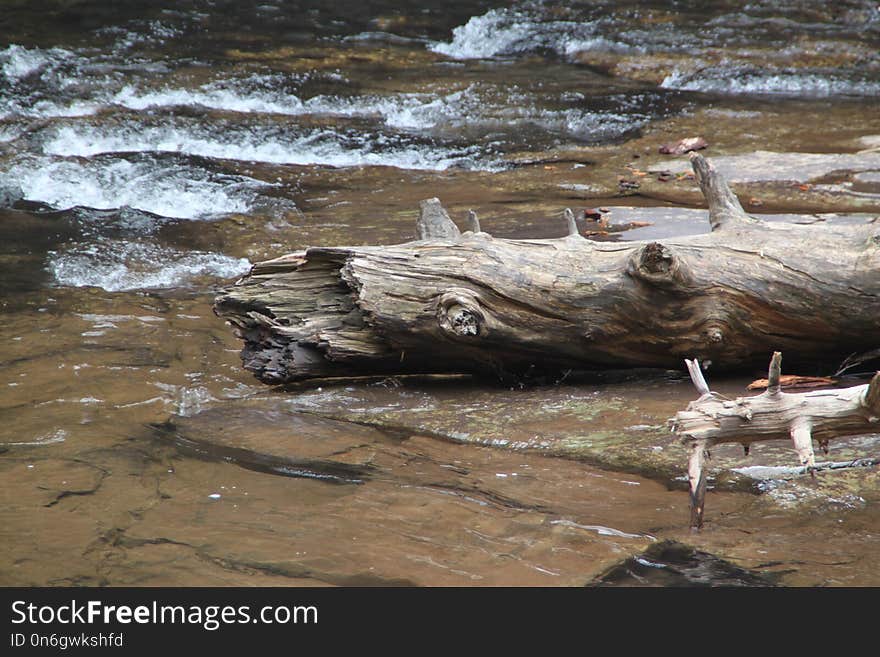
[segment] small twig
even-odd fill
[[[875,359],[880,358],[880,348],[862,353],[853,353],[844,360],[840,365],[838,369],[834,374],[833,377],[837,377],[841,375],[846,371],[865,362]]]
[[[478,217],[474,210],[470,209],[468,212],[469,223],[470,225],[469,227],[472,232],[476,233],[481,232],[481,229]]]
[[[705,464],[708,454],[705,441],[697,441],[692,445],[688,468],[688,474],[690,497],[690,526],[693,531],[699,530],[703,524],[704,507],[707,482]]]
[[[766,394],[770,396],[780,394],[781,361],[782,353],[777,351],[773,353],[768,372],[768,383],[766,391]]]
[[[689,372],[692,381],[700,395],[704,395],[711,394],[709,387],[702,373],[698,360],[696,359],[690,360],[685,358],[685,362]]]
[[[567,222],[568,236],[578,236],[579,234],[573,212],[570,208],[566,208],[564,212],[564,216]]]

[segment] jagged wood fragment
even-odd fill
[[[714,444],[738,442],[746,446],[758,440],[792,439],[802,467],[812,474],[816,468],[812,440],[817,440],[824,449],[832,438],[880,432],[880,371],[876,374],[870,383],[854,387],[812,391],[803,393],[787,393],[780,390],[781,354],[777,351],[770,361],[767,390],[755,396],[729,400],[710,391],[696,361],[688,361],[687,365],[700,397],[671,420],[673,430],[691,449],[688,471],[691,505],[691,527],[698,528],[702,525],[705,493],[705,454]]]
[[[475,233],[481,232],[480,222],[476,212],[472,209],[468,211],[469,226],[471,231]]]
[[[707,482],[707,475],[705,465],[708,454],[706,447],[706,441],[699,440],[692,442],[688,468],[688,476],[690,496],[690,524],[692,529],[698,529],[702,526]]]
[[[766,391],[768,396],[773,396],[779,394],[780,390],[781,362],[781,352],[778,351],[773,353],[768,371],[768,383]]]
[[[703,395],[710,394],[710,390],[700,368],[699,361],[695,359],[691,360],[685,359],[686,366],[694,384],[701,396]]]
[[[576,223],[575,217],[573,211],[569,208],[564,209],[564,217],[567,223],[567,235],[570,237],[575,236],[579,236],[579,232]]]
[[[420,201],[420,213],[417,223],[416,232],[418,240],[443,239],[454,239],[460,236],[459,230],[437,198],[433,198]]]
[[[758,221],[746,214],[739,201],[719,172],[702,156],[692,151],[689,157],[702,193],[707,201],[709,208],[709,220],[713,231],[728,227],[758,223]]]

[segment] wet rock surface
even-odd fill
[[[126,534],[126,542],[155,541],[146,534],[161,531],[163,540],[196,545],[207,553],[220,552],[253,568],[335,584],[496,584],[515,581],[522,584],[584,584],[599,569],[655,540],[650,534],[633,531],[634,523],[607,525],[619,504],[637,489],[673,514],[684,511],[665,487],[646,480],[623,479],[573,462],[489,448],[458,445],[409,431],[373,429],[288,410],[284,398],[271,398],[213,409],[174,423],[178,441],[196,435],[203,447],[202,457],[242,465],[246,470],[228,473],[227,482],[193,508],[184,492],[191,483],[178,471],[161,486],[169,501],[160,512]],[[283,501],[262,497],[272,482],[246,473],[251,462],[208,450],[209,437],[228,431],[235,436],[235,443],[260,457],[270,473],[291,476],[286,467],[315,451],[315,442],[323,443],[324,468],[361,462],[370,473],[355,486],[331,486],[329,477],[290,479]],[[276,540],[284,540],[291,548],[282,560],[273,553]],[[655,510],[645,509],[641,525],[651,525]],[[606,489],[608,503],[596,504],[593,496]],[[261,424],[268,408],[274,409],[271,423]],[[245,518],[246,535],[232,527]],[[190,516],[194,513],[211,516],[207,523]],[[347,541],[333,541],[336,532],[351,537]],[[183,513],[179,527],[169,514]],[[335,437],[325,442],[328,426]]]
[[[673,541],[663,541],[651,545],[647,550],[616,565],[592,582],[589,586],[602,587],[704,587],[711,586],[734,587],[759,587],[774,586],[774,580],[761,574],[744,569],[713,555]]]
[[[702,535],[690,536],[686,531],[686,494],[682,491],[685,451],[657,431],[650,439],[642,435],[650,426],[603,429],[603,414],[609,410],[598,392],[571,387],[553,388],[552,405],[546,402],[550,390],[496,391],[469,395],[467,408],[444,396],[443,388],[429,395],[423,386],[345,388],[287,396],[264,395],[186,417],[162,426],[158,441],[171,440],[183,456],[196,444],[201,459],[240,466],[243,471],[206,496],[202,504],[211,524],[220,523],[222,506],[233,515],[256,512],[254,492],[237,482],[252,481],[249,470],[292,477],[290,490],[300,490],[309,510],[292,501],[289,507],[272,507],[272,528],[251,517],[248,521],[249,543],[264,532],[270,544],[279,532],[304,549],[279,563],[268,558],[257,545],[249,558],[232,559],[252,569],[333,584],[501,583],[554,583],[604,585],[761,586],[819,580],[814,568],[800,568],[790,555],[779,561],[752,561],[756,573],[739,566],[741,540],[754,540],[758,554],[769,552],[762,546],[774,533],[749,532],[751,539],[738,539],[732,552],[727,540],[729,516],[750,517],[763,526],[765,519],[795,521],[804,513],[822,513],[828,518],[867,512],[878,498],[876,467],[853,468],[823,472],[814,480],[793,466],[793,451],[786,443],[755,443],[747,460],[738,447],[719,446],[713,449],[712,518]],[[201,514],[169,527],[167,512],[197,513],[188,503],[179,506],[174,497],[185,496],[178,471],[162,486],[167,503],[157,513],[165,533],[161,539],[145,536],[149,522],[126,532],[125,545],[186,544],[201,554],[239,549],[240,534],[205,543]],[[324,546],[320,558],[308,550],[325,539],[324,523],[314,516],[316,509],[334,519],[333,527],[361,540],[357,547],[370,563],[369,572],[358,572],[359,557],[335,544],[331,555]],[[290,466],[321,455],[324,471],[359,463],[366,473],[359,485],[336,487],[334,478],[290,471]],[[841,460],[877,450],[877,437],[834,440],[830,457]],[[351,415],[337,422],[320,417],[320,399],[343,400]],[[627,407],[626,388],[603,385],[602,393],[610,393],[611,406]],[[458,527],[451,538],[429,527],[433,520]],[[437,548],[445,557],[423,555],[412,543],[413,537],[429,552]],[[531,437],[531,422],[543,427],[541,442]],[[631,495],[640,498],[637,507],[624,509]],[[671,536],[685,544],[655,543]],[[738,499],[739,510],[730,511],[731,499]],[[570,429],[575,422],[582,429],[578,436]],[[552,553],[556,569],[545,567]],[[750,490],[733,495],[724,490]],[[593,462],[612,470],[596,470]]]
[[[876,152],[837,154],[755,151],[738,155],[723,155],[713,158],[713,165],[730,180],[732,188],[740,196],[746,209],[783,210],[798,207],[805,212],[880,212],[880,196],[872,190],[871,181],[880,165],[880,158]],[[671,201],[694,202],[699,191],[694,183],[684,176],[691,166],[687,160],[680,159],[653,166],[639,188],[639,193]]]
[[[402,434],[418,433],[453,442],[491,446],[514,451],[545,454],[584,461],[605,468],[648,476],[674,487],[683,481],[688,451],[671,435],[667,420],[696,396],[690,382],[656,373],[653,380],[645,373],[637,383],[578,384],[530,387],[511,390],[476,387],[462,395],[468,384],[454,383],[415,386],[398,382],[363,387],[332,387],[293,395],[278,402],[291,410],[344,420]],[[718,486],[759,491],[773,487],[766,481],[804,478],[792,447],[785,440],[754,443],[747,457],[739,445],[724,444],[713,447],[710,469]],[[820,496],[823,485],[830,486],[826,497],[833,498],[837,472],[845,463],[854,463],[853,472],[847,474],[855,487],[863,469],[865,490],[873,488],[872,468],[863,468],[860,459],[880,458],[880,438],[876,435],[839,438],[830,442],[828,455],[821,462],[838,463],[838,468],[810,484],[811,497]],[[748,396],[744,384],[725,383],[718,390],[729,397]]]

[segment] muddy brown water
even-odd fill
[[[705,530],[689,532],[684,452],[664,423],[695,396],[682,372],[641,372],[511,388],[473,380],[374,379],[275,389],[260,384],[239,366],[239,342],[210,309],[214,294],[254,262],[311,245],[396,243],[411,239],[419,200],[437,195],[458,221],[474,207],[485,230],[502,237],[552,237],[564,234],[563,208],[609,207],[612,239],[652,239],[708,230],[695,188],[676,158],[657,154],[659,145],[699,133],[731,172],[748,209],[777,221],[865,222],[877,217],[880,196],[853,184],[854,176],[877,169],[878,18],[869,3],[831,13],[822,3],[790,2],[784,17],[768,7],[732,10],[723,2],[634,12],[639,3],[519,3],[514,11],[488,3],[426,3],[421,12],[379,2],[328,10],[323,3],[190,3],[162,12],[148,3],[32,3],[1,17],[6,41],[0,43],[0,315],[0,585],[709,585],[880,586],[880,484],[876,467],[823,472],[816,481],[784,471],[796,458],[785,443],[755,444],[748,459],[730,445],[715,450]],[[831,461],[880,456],[880,436],[863,436],[831,443]],[[709,369],[710,384],[730,396],[743,395],[750,376],[716,380]],[[761,160],[774,164],[763,177],[737,165]],[[790,43],[786,61],[766,57],[783,37]],[[715,64],[737,81],[728,92],[718,86]]]

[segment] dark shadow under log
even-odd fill
[[[217,298],[214,312],[231,323],[243,342],[243,365],[267,384],[328,377],[379,374],[471,372],[506,377],[608,367],[678,367],[685,357],[712,363],[713,371],[756,365],[773,349],[785,350],[788,361],[798,366],[835,365],[852,352],[877,349],[880,324],[880,224],[842,226],[765,223],[747,216],[723,179],[700,154],[691,159],[709,207],[712,233],[651,242],[592,242],[579,235],[570,212],[559,226],[565,237],[536,240],[494,239],[473,215],[470,230],[461,234],[436,199],[423,202],[417,241],[397,245],[366,247],[317,247],[261,263]]]

